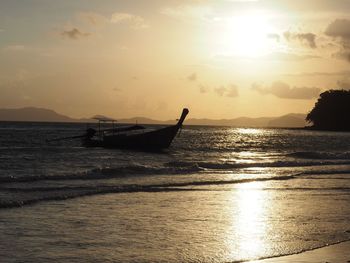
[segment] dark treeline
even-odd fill
[[[320,130],[345,131],[350,131],[350,91],[346,90],[330,90],[320,94],[320,96],[314,107],[311,111],[306,118],[307,121],[313,124],[312,128]]]

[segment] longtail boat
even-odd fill
[[[88,147],[120,148],[148,150],[161,150],[169,147],[182,125],[189,111],[187,108],[184,108],[181,115],[176,124],[170,126],[149,131],[143,126],[139,125],[135,125],[124,127],[119,127],[115,128],[115,120],[104,118],[98,118],[99,122],[98,129],[88,128],[84,135],[61,138],[50,140],[52,141],[81,138],[83,146]],[[101,129],[101,124],[106,122],[112,123],[112,128],[106,129]]]

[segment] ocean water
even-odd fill
[[[24,123],[9,123],[2,122],[0,129],[0,262],[239,262],[297,253],[350,239],[350,133],[323,132],[286,129],[258,129],[219,127],[197,127],[185,126],[170,148],[160,153],[98,148],[83,148],[78,140],[46,143],[46,139],[81,134],[86,125],[80,124]]]

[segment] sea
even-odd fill
[[[53,138],[74,136],[84,133],[85,124],[69,123],[34,123],[0,122],[0,262],[242,262],[293,254],[350,240],[350,133],[313,131],[300,129],[264,129],[198,126],[184,126],[173,142],[170,148],[161,152],[152,152],[82,147],[79,140],[46,141]]]

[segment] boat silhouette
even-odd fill
[[[139,125],[135,125],[123,127],[115,127],[115,120],[107,118],[97,118],[98,122],[98,129],[88,128],[85,134],[76,136],[53,139],[49,141],[55,141],[73,139],[82,139],[82,146],[89,147],[120,148],[148,150],[161,150],[169,147],[180,129],[189,111],[187,108],[184,108],[178,122],[174,125],[149,131],[143,126]],[[112,128],[106,129],[101,129],[101,124],[106,123],[112,124]]]

